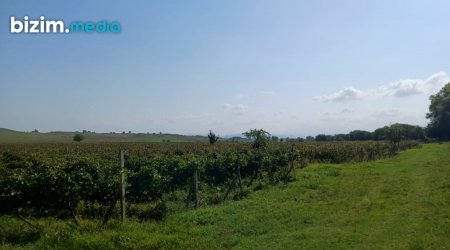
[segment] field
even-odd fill
[[[266,185],[261,190],[250,192],[242,201],[229,199],[217,205],[205,205],[197,209],[172,209],[164,220],[156,221],[142,221],[136,218],[129,218],[123,225],[115,217],[100,230],[97,219],[80,218],[78,227],[71,221],[45,217],[30,218],[33,228],[12,216],[1,216],[0,233],[2,248],[7,249],[25,248],[36,249],[149,249],[156,248],[177,249],[181,248],[202,249],[223,248],[297,249],[446,249],[450,243],[450,186],[448,182],[450,175],[450,144],[442,144],[429,144],[402,152],[396,156],[375,161],[336,164],[328,163],[314,163],[303,169],[296,168],[296,181]]]
[[[128,133],[128,131],[125,133],[83,133],[85,143],[86,142],[186,142],[207,141],[206,136],[189,136],[173,134],[157,133]],[[23,132],[0,128],[0,143],[26,143],[49,142],[57,142],[61,143],[66,142],[72,142],[76,132],[51,132],[45,133]]]

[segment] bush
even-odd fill
[[[78,133],[73,136],[73,141],[75,141],[79,142],[83,140],[84,140],[84,136],[82,134]]]

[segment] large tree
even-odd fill
[[[429,112],[426,116],[430,121],[427,127],[427,132],[430,137],[436,138],[442,140],[450,140],[450,83],[447,83],[437,94],[430,96],[430,101]]]
[[[252,129],[248,131],[243,133],[243,135],[247,137],[249,139],[253,140],[253,145],[252,143],[253,148],[257,148],[257,149],[265,147],[267,141],[269,141],[271,137],[271,134],[268,132],[262,129]]]

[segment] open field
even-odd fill
[[[140,222],[132,218],[123,226],[116,220],[109,222],[104,229],[97,229],[98,222],[93,220],[81,220],[78,227],[70,223],[53,219],[45,219],[33,220],[42,230],[36,230],[11,217],[1,216],[0,233],[2,248],[9,249],[23,248],[36,249],[145,249],[159,248],[174,249],[184,248],[199,249],[230,248],[279,249],[446,249],[450,244],[450,176],[450,144],[429,144],[417,149],[411,149],[391,158],[371,162],[334,164],[314,164],[304,169],[297,169],[297,181],[269,187],[250,194],[246,199],[238,201],[227,201],[219,205],[203,207],[197,210],[179,211],[172,212],[165,220],[158,222]]]
[[[111,134],[113,133],[83,133],[84,138],[83,142],[186,142],[207,141],[207,137],[203,136],[189,136],[173,134],[155,133],[139,133],[137,134],[128,132],[124,134],[120,133]],[[18,143],[56,142],[73,142],[73,137],[77,132],[51,132],[45,133],[23,132],[0,128],[0,143]]]

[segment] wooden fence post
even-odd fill
[[[291,161],[291,172],[292,170],[294,180],[296,180],[296,176],[295,169],[294,161]]]
[[[295,161],[296,157],[294,157],[294,145],[292,145],[291,150],[292,155],[291,164],[291,172],[292,170],[294,180],[296,180],[295,167]]]
[[[198,173],[196,168],[194,169],[193,180],[193,184],[194,184],[193,188],[194,188],[193,192],[194,194],[195,208],[198,208],[199,204],[198,187]]]
[[[236,176],[238,180],[238,183],[240,191],[240,195],[242,198],[243,193],[242,182],[240,170],[240,169],[239,165],[236,169]]]
[[[125,178],[124,159],[124,152],[122,149],[120,152],[121,163],[120,167],[121,165],[121,216],[122,222],[125,222],[126,218],[126,210],[125,191]]]

